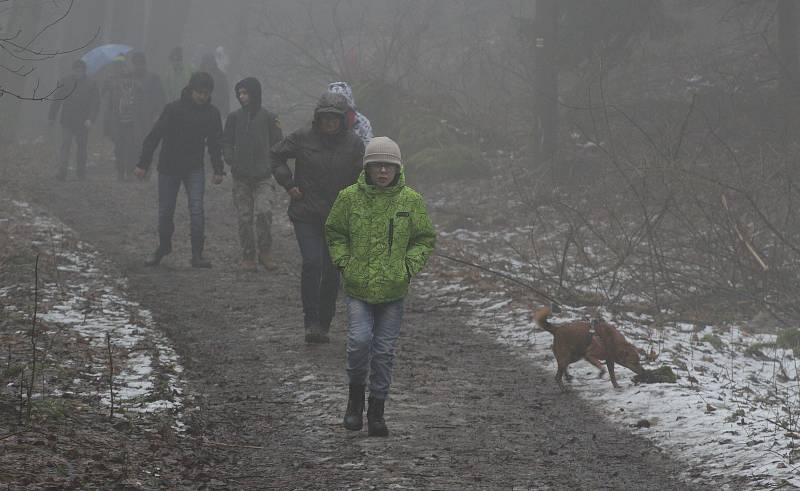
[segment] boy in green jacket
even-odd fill
[[[369,372],[368,432],[370,436],[388,436],[388,431],[383,417],[384,403],[388,396],[396,348],[403,312],[403,305],[411,278],[420,272],[435,246],[436,236],[422,197],[405,184],[400,151],[396,143],[387,137],[375,137],[366,148],[363,170],[356,183],[340,191],[326,222],[326,237],[332,261],[342,271],[348,315],[347,348],[347,371],[349,382],[349,398],[343,425],[350,430],[360,430],[363,424],[365,386]]]

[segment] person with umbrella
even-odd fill
[[[130,46],[121,44],[106,44],[95,48],[83,55],[81,59],[85,64],[89,76],[94,76],[104,68],[116,61],[134,49]]]

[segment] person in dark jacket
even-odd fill
[[[247,271],[256,271],[256,235],[258,242],[258,261],[268,270],[275,270],[275,265],[271,255],[272,238],[271,234],[272,218],[272,210],[275,198],[275,187],[272,181],[272,172],[269,149],[284,137],[276,115],[262,107],[262,91],[260,83],[256,78],[249,77],[238,82],[235,87],[235,93],[242,107],[228,116],[225,125],[223,143],[223,157],[230,167],[233,177],[233,201],[237,212],[239,236],[242,253],[241,267]],[[255,233],[253,227],[255,217]]]
[[[293,225],[302,257],[301,290],[304,317],[305,339],[307,343],[328,342],[328,332],[334,316],[339,282],[338,270],[332,264],[325,241],[324,224],[339,191],[355,182],[362,169],[363,143],[357,135],[346,127],[345,116],[349,108],[346,98],[340,94],[326,92],[318,101],[311,126],[297,130],[272,147],[273,174],[277,182],[286,189],[290,197],[288,213]],[[287,164],[289,158],[295,158],[294,173]]]
[[[191,226],[192,267],[210,268],[212,264],[203,257],[204,241],[204,213],[203,200],[205,187],[204,154],[207,146],[214,172],[212,183],[221,184],[224,174],[224,169],[221,153],[222,126],[219,111],[209,102],[214,86],[212,77],[203,71],[192,75],[188,85],[183,91],[180,99],[166,105],[152,129],[144,140],[141,156],[133,174],[143,180],[151,164],[156,147],[161,144],[158,167],[158,224],[159,246],[145,264],[154,267],[172,250],[171,241],[174,228],[174,216],[177,196],[182,183],[188,197]]]
[[[207,53],[201,57],[201,61],[199,70],[208,73],[213,77],[217,93],[221,95],[219,99],[215,104],[218,108],[222,116],[225,117],[230,113],[229,86],[227,76],[219,67],[213,53]]]
[[[111,114],[111,135],[113,140],[118,179],[127,180],[137,161],[138,153],[144,138],[158,116],[166,101],[161,81],[157,75],[147,70],[146,59],[143,53],[138,52],[131,55],[131,69],[122,71],[112,79],[112,84],[107,93],[109,98],[108,103]]]
[[[89,130],[97,117],[99,109],[99,91],[96,83],[87,76],[87,67],[84,61],[78,59],[72,65],[72,74],[60,81],[49,111],[49,123],[53,125],[60,111],[59,121],[62,129],[62,137],[59,155],[59,169],[57,173],[57,179],[62,181],[66,178],[73,139],[77,145],[76,155],[77,174],[79,179],[84,179],[86,174],[87,150],[87,143]]]

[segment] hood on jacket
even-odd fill
[[[342,121],[342,128],[344,129],[346,125],[346,114],[349,108],[347,100],[343,95],[337,93],[327,92],[320,97],[317,103],[314,114],[314,126],[317,126],[319,115],[323,113],[329,113],[338,115]]]
[[[215,85],[213,77],[209,73],[201,71],[199,71],[192,74],[188,83],[188,88],[195,90],[207,90],[212,93]]]
[[[255,77],[247,77],[236,84],[234,88],[234,92],[238,101],[238,92],[240,88],[244,88],[250,96],[250,102],[248,106],[251,113],[255,114],[262,107],[262,88],[260,83]]]
[[[346,82],[341,81],[337,82],[330,83],[328,87],[328,91],[332,93],[337,93],[343,95],[346,99],[350,108],[355,111],[356,109],[356,105],[354,99],[353,92],[351,86]]]

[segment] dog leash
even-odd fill
[[[529,284],[503,272],[495,270],[485,266],[450,256],[446,254],[436,251],[434,255],[453,262],[475,268],[501,278],[508,280],[531,291],[541,298],[551,302],[551,311],[554,313],[560,313],[561,309],[561,303],[554,298]]]

